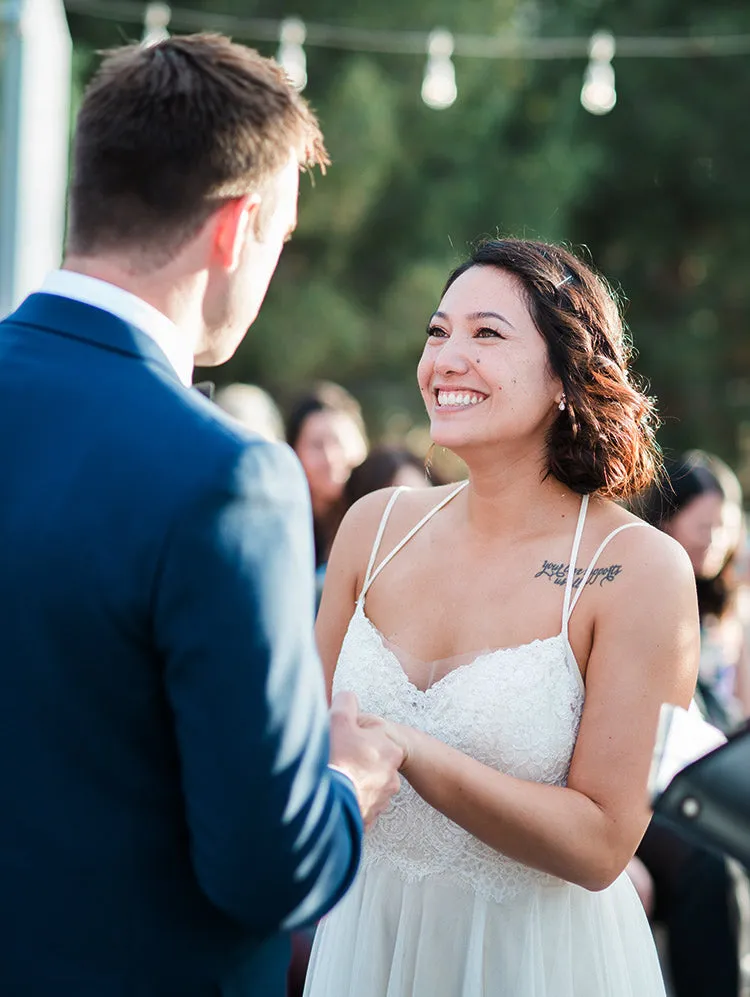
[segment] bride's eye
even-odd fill
[[[426,333],[427,337],[434,338],[443,338],[447,336],[447,333],[442,328],[432,325],[427,328]]]
[[[497,330],[489,327],[483,327],[478,329],[474,338],[497,338],[502,339],[506,338]]]

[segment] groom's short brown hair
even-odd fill
[[[222,201],[257,190],[286,164],[294,148],[302,165],[325,165],[328,161],[317,119],[275,62],[220,35],[174,36],[152,46],[132,45],[109,52],[87,90],[77,119],[69,200],[68,252],[85,255],[125,251],[145,259],[167,261],[196,233]]]

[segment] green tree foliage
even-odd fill
[[[700,445],[742,463],[748,485],[744,424],[750,415],[750,337],[746,321],[750,310],[750,195],[746,179],[750,166],[750,129],[741,97],[750,82],[750,54],[743,57],[629,60],[618,67],[618,105],[605,120],[581,121],[581,131],[597,130],[601,159],[585,197],[571,207],[571,236],[589,243],[602,270],[622,285],[630,303],[627,316],[640,357],[639,366],[648,374],[666,421],[661,440],[672,448]],[[615,34],[633,32],[634,19],[644,33],[656,33],[666,23],[683,33],[720,34],[750,31],[750,11],[707,3],[611,4],[606,7],[606,17]]]
[[[744,329],[750,303],[750,135],[746,110],[750,57],[671,59],[615,58],[618,102],[612,114],[598,119],[584,112],[578,99],[586,59],[550,61],[455,58],[460,96],[452,108],[438,113],[419,99],[424,58],[308,47],[308,98],[320,115],[334,164],[326,176],[303,182],[298,233],[284,254],[261,316],[235,358],[219,374],[220,379],[242,379],[262,384],[285,403],[318,376],[342,381],[361,398],[376,436],[393,419],[420,418],[421,406],[413,377],[425,326],[447,274],[477,236],[499,232],[565,241],[589,249],[595,262],[627,299],[626,317],[639,355],[638,367],[658,396],[666,422],[661,437],[665,447],[706,446],[733,460],[743,459],[750,415],[750,338]],[[470,34],[585,35],[604,26],[617,35],[750,33],[750,9],[711,0],[650,0],[486,1],[457,4],[452,0],[297,0],[293,7],[273,0],[184,0],[190,8],[245,17],[301,16],[306,21],[394,31],[427,31],[438,25]],[[71,15],[71,26],[89,72],[94,48],[139,36],[140,26]],[[256,47],[272,56],[276,45],[265,42]]]

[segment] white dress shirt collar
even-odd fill
[[[105,281],[71,271],[57,270],[49,274],[40,289],[42,293],[51,294],[72,299],[107,311],[146,334],[160,347],[183,384],[189,386],[192,382],[194,360],[190,346],[178,327],[164,314],[137,296]]]

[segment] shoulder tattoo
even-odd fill
[[[570,564],[552,562],[544,560],[542,567],[534,576],[536,578],[545,577],[551,580],[555,585],[562,586],[566,584]],[[601,587],[607,582],[614,582],[622,571],[622,564],[611,564],[606,566],[596,567],[592,570],[585,585],[590,586],[597,584]],[[574,573],[573,588],[576,589],[580,587],[585,572],[584,568],[576,568]]]

